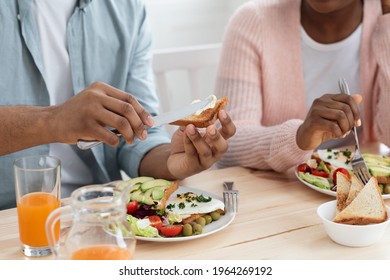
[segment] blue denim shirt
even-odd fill
[[[78,93],[95,81],[104,82],[134,95],[139,101],[152,115],[156,115],[159,105],[153,83],[153,75],[151,63],[151,32],[148,25],[144,3],[140,0],[80,0],[68,22],[67,31],[68,46],[74,94]],[[0,2],[0,106],[7,105],[49,105],[49,94],[42,75],[43,68],[38,31],[34,15],[31,8],[32,0],[8,0]],[[149,129],[147,141],[138,141],[132,145],[128,145],[122,140],[118,147],[114,148],[106,145],[101,145],[93,149],[94,157],[98,164],[92,165],[100,167],[100,171],[92,169],[92,172],[101,172],[102,181],[108,181],[120,179],[120,169],[124,170],[131,178],[137,176],[140,162],[144,155],[153,148],[161,144],[170,142],[169,136],[162,129]],[[0,210],[15,206],[15,194],[13,168],[14,159],[24,155],[39,154],[46,154],[50,151],[48,145],[43,145],[0,157]]]

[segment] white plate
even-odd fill
[[[185,241],[202,238],[210,235],[222,230],[232,223],[235,217],[235,213],[228,212],[221,216],[220,220],[214,221],[207,225],[203,229],[203,233],[198,235],[187,236],[171,237],[146,237],[136,236],[137,240],[157,242],[174,242]],[[205,196],[210,196],[213,198],[223,201],[223,198],[199,189],[179,186],[178,190],[177,190],[171,195],[174,196],[179,193],[192,192],[199,195],[202,194]]]
[[[336,192],[331,190],[323,189],[316,186],[305,181],[301,178],[300,178],[296,169],[295,170],[295,175],[299,180],[300,181],[307,186],[312,189],[321,193],[323,193],[331,196],[336,197]],[[390,194],[384,194],[382,195],[383,199],[388,199],[390,198]]]

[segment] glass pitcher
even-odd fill
[[[136,241],[135,237],[126,219],[126,206],[130,186],[121,192],[112,187],[105,185],[93,185],[82,187],[74,191],[71,196],[71,205],[61,207],[51,212],[46,222],[46,232],[49,244],[54,254],[57,259],[83,259],[96,260],[101,259],[105,260],[114,259],[132,259],[134,254]],[[59,223],[61,223],[61,234],[59,234]]]

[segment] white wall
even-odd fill
[[[153,31],[153,42],[154,49],[188,46],[191,45],[217,43],[221,41],[228,20],[236,8],[249,0],[144,0],[146,5]]]
[[[153,49],[156,50],[185,47],[197,45],[212,44],[221,43],[225,29],[229,19],[235,10],[242,4],[249,0],[144,0],[146,5],[147,10],[153,33]],[[182,105],[190,103],[193,99],[191,95],[187,77],[185,71],[173,71],[166,75],[168,83],[168,90],[170,97],[171,108],[177,108]],[[201,90],[202,98],[214,93],[214,85],[216,76],[217,66],[203,68],[199,73],[199,86]]]

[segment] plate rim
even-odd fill
[[[234,221],[236,214],[235,212],[227,212],[217,221],[212,223],[222,223],[219,221],[224,221],[224,223],[216,228],[210,231],[205,232],[201,234],[189,236],[171,237],[151,237],[135,236],[136,239],[140,241],[163,242],[182,242],[202,238],[211,235],[220,231],[224,229],[228,226]],[[201,194],[206,195],[219,200],[223,201],[223,198],[215,194],[200,189],[192,188],[194,187],[179,186],[175,192],[171,194],[171,196],[177,194],[177,193],[188,192],[188,191],[193,192],[199,195]],[[205,230],[207,226],[209,225],[206,225]]]
[[[321,193],[329,195],[335,197],[337,196],[337,193],[335,191],[324,189],[322,189],[314,185],[309,183],[309,182],[304,181],[303,179],[299,177],[297,168],[299,167],[297,165],[294,170],[294,173],[295,175],[298,179],[301,182],[305,185],[314,190]],[[383,199],[388,199],[390,198],[390,194],[382,194]]]

